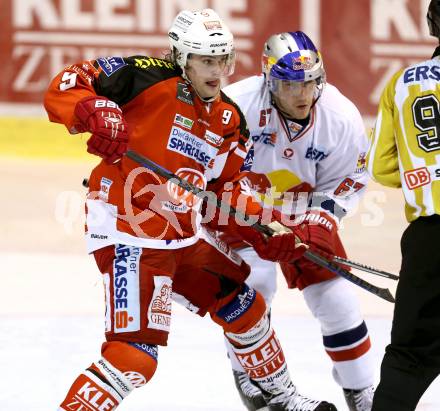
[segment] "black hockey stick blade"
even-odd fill
[[[305,253],[305,257],[316,264],[326,268],[333,272],[337,274],[356,285],[394,304],[395,300],[389,289],[381,288],[370,283],[344,269],[337,264],[329,261],[323,257],[308,250]]]
[[[272,236],[274,232],[270,227],[263,225],[231,206],[226,204],[215,196],[209,195],[209,192],[204,191],[185,180],[181,178],[154,162],[132,150],[128,150],[125,154],[130,159],[147,168],[200,198],[213,204],[221,210],[240,219],[265,235]],[[336,264],[331,262],[314,252],[307,250],[303,256],[318,265],[346,279],[354,284],[379,297],[391,302],[395,301],[389,290],[378,287],[358,277]]]

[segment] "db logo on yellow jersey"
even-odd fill
[[[405,181],[407,185],[410,190],[414,190],[414,189],[428,184],[431,182],[431,178],[429,170],[425,167],[421,167],[419,168],[407,171],[404,174]]]

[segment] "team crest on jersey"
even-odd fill
[[[162,203],[162,207],[171,211],[181,213],[186,213],[192,208],[198,206],[200,202],[200,198],[196,196],[192,193],[169,180],[167,183],[167,191],[172,198],[172,202],[166,201]],[[174,173],[183,180],[187,181],[194,186],[202,190],[206,189],[206,179],[204,175],[197,170],[189,168],[181,168]]]
[[[187,131],[175,126],[173,126],[168,140],[167,149],[178,153],[184,156],[192,159],[199,164],[207,168],[211,160],[216,156],[218,149],[209,144],[197,136]]]
[[[367,153],[363,152],[361,153],[360,153],[358,158],[355,172],[360,174],[364,172],[366,167],[366,154]]]
[[[107,57],[105,58],[98,58],[97,61],[99,65],[107,76],[108,78],[121,68],[127,64],[122,57]]]
[[[171,317],[172,293],[172,281],[170,277],[164,276],[154,276],[154,289],[151,301],[149,306],[147,315],[148,317],[148,328],[169,332]]]
[[[177,99],[178,99],[183,102],[190,105],[194,105],[193,100],[191,93],[188,88],[188,85],[184,83],[177,83]]]

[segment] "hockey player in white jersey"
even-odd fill
[[[238,104],[246,118],[254,143],[253,162],[250,154],[246,166],[249,170],[249,183],[255,196],[267,207],[274,206],[292,221],[301,222],[309,232],[311,245],[332,254],[347,257],[337,231],[341,218],[356,205],[368,180],[365,168],[365,155],[368,148],[368,141],[360,113],[352,102],[340,93],[337,88],[327,83],[321,55],[307,35],[298,31],[272,35],[265,44],[263,55],[263,75],[251,77],[227,86],[223,91]],[[341,386],[350,411],[367,411],[371,409],[373,393],[374,374],[368,330],[361,314],[358,302],[351,285],[346,281],[302,258],[293,264],[280,264],[289,287],[302,289],[308,307],[320,323],[324,347],[333,363],[333,378]],[[249,246],[230,237],[228,242],[235,245],[241,255],[252,268],[248,283],[263,294],[269,307],[276,289],[276,264],[261,260]],[[262,409],[262,393],[252,384],[237,362],[230,354],[236,385],[248,410]],[[312,401],[297,410],[315,410]]]

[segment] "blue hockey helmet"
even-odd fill
[[[294,32],[286,32],[272,35],[264,45],[262,60],[262,68],[269,85],[272,79],[286,81],[305,82],[315,80],[318,85],[325,82],[325,72],[322,57],[310,38],[304,33],[299,30]]]

